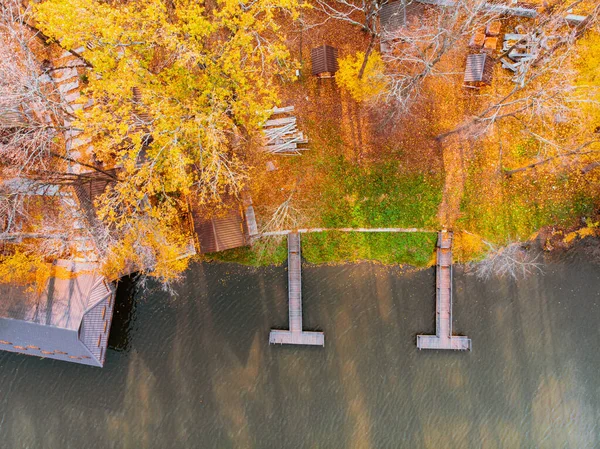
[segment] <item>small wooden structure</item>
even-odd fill
[[[474,49],[479,50],[483,47],[486,37],[486,35],[484,31],[480,30],[473,34],[471,38],[468,46]]]
[[[271,330],[269,338],[270,344],[287,344],[324,346],[324,336],[323,332],[313,332],[303,331],[302,320],[302,299],[301,276],[301,260],[300,237],[299,232],[288,233],[288,283],[289,305],[289,330]]]
[[[496,50],[498,43],[498,38],[489,36],[485,38],[485,39],[483,47],[483,50],[491,56],[493,56]]]
[[[249,195],[245,194],[241,202],[233,199],[230,202],[230,209],[224,214],[211,217],[207,217],[200,212],[197,207],[191,207],[191,213],[194,231],[196,232],[198,251],[203,254],[217,252],[250,245],[258,232],[253,206]]]
[[[73,185],[74,197],[66,201],[80,211],[81,219],[73,221],[73,228],[79,230],[85,228],[89,229],[94,236],[98,231],[104,227],[97,214],[96,205],[96,201],[106,190],[110,185],[116,183],[117,169],[109,169],[102,172],[96,171],[92,172],[82,173],[79,182]],[[80,254],[89,260],[97,260],[98,252],[93,238],[76,241],[75,246]]]
[[[485,53],[478,54],[474,54],[468,55],[467,60],[464,79],[465,86],[476,88],[491,84],[493,77],[493,69],[495,61],[492,57]]]
[[[499,3],[495,1],[491,1],[481,4],[481,11],[502,15],[534,18],[538,16],[538,8],[534,5],[526,3],[509,4],[503,3]],[[445,7],[453,7],[458,5],[457,0],[416,0],[418,3],[427,4]]]
[[[378,13],[379,18],[380,36],[380,49],[381,53],[387,53],[391,51],[395,48],[394,43],[402,44],[404,29],[417,25],[425,14],[426,6],[412,0],[394,0],[387,2],[384,1]]]
[[[96,215],[95,205],[94,204],[97,198],[105,192],[108,186],[116,182],[117,169],[108,169],[103,172],[95,171],[81,174],[81,181],[73,185],[74,190],[82,208],[88,218],[95,217]]]
[[[194,229],[198,237],[200,253],[208,253],[217,252],[248,245],[249,243],[246,237],[247,233],[247,229],[243,215],[239,209],[235,208],[229,211],[223,216],[204,219],[195,215],[194,224]]]
[[[320,78],[329,78],[334,77],[339,68],[337,59],[338,55],[338,51],[336,48],[326,45],[318,47],[311,50],[312,74]]]
[[[417,335],[417,345],[418,349],[439,349],[462,350],[471,350],[471,340],[466,336],[452,336],[452,239],[453,237],[451,232],[443,231],[439,233],[437,247],[436,284],[436,335]]]
[[[491,36],[496,37],[500,35],[502,24],[500,21],[496,20],[489,22],[486,27],[485,33],[487,36]]]

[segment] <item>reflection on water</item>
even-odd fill
[[[305,267],[303,274],[305,328],[326,331],[326,348],[268,346],[269,328],[287,328],[287,278],[284,267],[257,269],[229,265],[203,264],[192,267],[174,298],[157,289],[136,294],[134,304],[126,287],[119,291],[120,304],[111,335],[111,349],[104,370],[6,353],[0,355],[0,446],[8,448],[358,448],[600,448],[600,354],[600,317],[599,274],[597,266],[576,257],[572,260],[548,263],[543,274],[516,282],[496,279],[484,283],[455,270],[454,330],[473,338],[473,353],[418,352],[414,335],[434,332],[434,270],[404,273],[397,269],[368,264],[332,267]]]
[[[129,276],[121,279],[118,286],[113,317],[111,325],[108,344],[109,348],[115,351],[127,351],[129,347],[129,338],[132,333],[133,327],[135,323],[135,317],[136,307],[138,303],[135,296],[136,288],[134,278]]]

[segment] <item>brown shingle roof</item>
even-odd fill
[[[467,83],[491,84],[493,76],[493,71],[494,59],[485,53],[481,53],[479,54],[474,54],[468,55],[465,71],[464,82]]]
[[[324,45],[311,50],[312,72],[313,75],[319,75],[325,73],[334,74],[339,68],[337,59],[338,53],[337,49],[328,45]]]
[[[208,218],[199,215],[198,211],[193,211],[194,226],[198,239],[201,253],[211,253],[248,245],[249,243],[247,236],[248,234],[244,217],[239,207],[233,207],[224,216]]]

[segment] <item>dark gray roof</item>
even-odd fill
[[[68,261],[59,261],[56,265],[71,273],[71,276],[59,275],[51,277],[43,292],[35,292],[23,287],[12,285],[0,284],[0,349],[19,353],[52,358],[97,366],[103,366],[112,315],[114,290],[96,270],[96,264],[75,263]]]
[[[405,0],[399,0],[384,4],[379,11],[380,25],[383,33],[386,34],[392,33],[398,29],[406,25],[406,4]]]

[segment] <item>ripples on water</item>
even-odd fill
[[[0,356],[0,448],[278,448],[600,448],[600,354],[600,306],[598,266],[577,258],[547,265],[544,273],[517,282],[495,279],[484,283],[455,270],[454,331],[473,338],[473,353],[418,352],[414,335],[434,332],[434,270],[402,273],[397,269],[368,264],[332,267],[304,267],[303,275],[305,328],[325,331],[326,348],[268,346],[269,328],[287,328],[287,277],[283,267],[256,269],[230,265],[194,265],[173,299],[158,289],[137,294],[133,302],[132,291],[122,286],[105,369],[97,369],[5,353]]]

